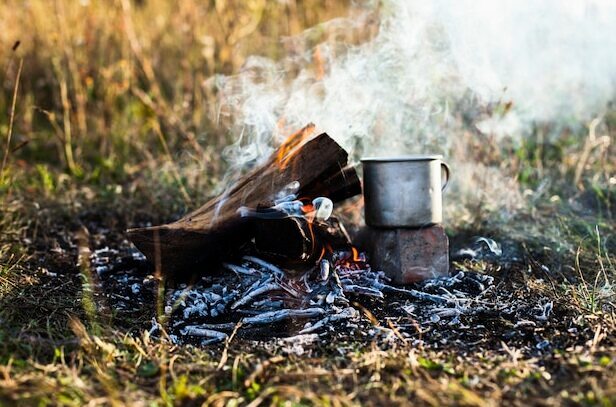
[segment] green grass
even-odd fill
[[[237,405],[262,402],[275,405],[343,405],[400,403],[485,405],[536,402],[547,399],[549,404],[613,405],[615,398],[616,349],[613,339],[615,325],[614,264],[614,232],[609,219],[600,213],[578,215],[564,198],[556,202],[545,199],[534,214],[532,210],[521,213],[501,230],[489,229],[489,222],[452,229],[450,235],[490,235],[498,240],[507,238],[510,228],[525,236],[525,270],[510,270],[535,295],[546,296],[567,309],[582,328],[578,341],[568,341],[539,357],[515,348],[515,344],[498,344],[461,353],[450,347],[442,350],[400,343],[393,347],[375,342],[329,343],[311,357],[285,356],[278,349],[237,339],[230,344],[224,364],[222,347],[200,349],[189,346],[176,346],[148,336],[142,322],[121,321],[89,310],[74,258],[54,260],[56,264],[37,263],[44,253],[67,237],[77,239],[78,229],[93,219],[121,238],[124,227],[144,219],[162,221],[185,209],[173,179],[160,181],[159,196],[169,195],[169,199],[155,204],[154,192],[141,189],[154,180],[146,174],[122,186],[122,192],[71,178],[65,182],[57,172],[34,167],[27,183],[12,185],[4,203],[0,288],[0,400],[6,403],[81,405],[92,400],[105,404],[127,405],[143,401],[161,406],[191,402],[218,405]],[[499,275],[504,271],[482,262],[470,262],[459,267]],[[49,277],[39,267],[66,271],[60,280]],[[134,195],[123,192],[134,188]]]
[[[326,343],[311,356],[284,355],[278,347],[236,339],[225,349],[171,345],[163,340],[150,338],[146,330],[153,307],[142,312],[149,318],[119,319],[111,313],[95,312],[99,299],[84,294],[84,272],[77,267],[77,242],[95,240],[81,236],[92,224],[106,228],[111,242],[121,241],[125,228],[142,222],[160,223],[171,220],[200,203],[218,185],[226,168],[218,152],[231,141],[226,129],[208,121],[213,93],[201,84],[214,73],[235,73],[249,54],[258,53],[277,58],[284,52],[277,39],[345,13],[349,2],[214,2],[182,1],[111,2],[91,1],[87,8],[69,0],[24,2],[11,0],[0,5],[0,18],[10,23],[0,35],[0,65],[4,74],[0,101],[1,152],[8,146],[4,170],[0,177],[0,404],[61,405],[205,404],[210,405],[370,405],[415,404],[444,405],[546,404],[616,405],[616,304],[615,147],[616,112],[608,112],[600,122],[594,142],[586,131],[566,132],[548,139],[541,127],[519,144],[502,144],[486,139],[471,145],[470,160],[499,170],[530,192],[524,208],[504,219],[486,205],[468,209],[474,216],[452,218],[447,230],[451,237],[491,236],[498,240],[513,239],[524,247],[523,267],[507,269],[502,265],[468,261],[458,267],[509,277],[534,296],[545,296],[563,309],[563,319],[577,322],[578,340],[567,339],[545,354],[528,353],[506,339],[462,351],[452,346],[436,349],[408,343],[385,344],[360,341]],[[20,60],[25,62],[13,111],[12,104]]]

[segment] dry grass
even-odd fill
[[[76,242],[84,240],[83,229],[106,229],[110,241],[121,242],[125,226],[171,219],[202,198],[218,181],[225,168],[218,155],[230,136],[211,122],[213,93],[207,81],[213,74],[237,72],[247,56],[255,53],[275,58],[288,51],[278,39],[345,13],[349,2],[328,0],[250,1],[145,0],[137,1],[5,0],[0,7],[0,66],[3,72],[0,99],[0,130],[6,159],[0,179],[0,404],[75,405],[168,405],[188,403],[212,405],[264,404],[285,405],[384,405],[413,403],[435,405],[557,404],[612,405],[616,403],[615,293],[616,275],[614,212],[616,112],[589,123],[587,134],[566,134],[546,142],[540,129],[520,145],[498,145],[494,140],[469,133],[464,143],[477,162],[512,175],[529,196],[529,205],[503,225],[482,217],[484,207],[470,208],[471,217],[457,224],[451,236],[479,235],[516,239],[527,247],[524,270],[504,270],[477,262],[459,266],[516,278],[534,295],[546,296],[561,306],[580,328],[580,335],[541,355],[517,348],[508,339],[463,351],[453,348],[442,349],[360,342],[324,344],[312,357],[284,356],[275,348],[236,340],[230,344],[226,361],[221,348],[201,349],[173,346],[163,340],[150,338],[142,329],[154,310],[126,321],[91,312],[77,260]],[[60,272],[61,279],[50,277],[50,272]]]
[[[220,172],[218,161],[210,157],[230,140],[210,122],[213,106],[213,88],[206,83],[213,74],[237,72],[248,55],[257,54],[276,58],[283,50],[280,37],[296,34],[322,21],[345,14],[347,1],[211,1],[192,0],[177,2],[162,0],[135,1],[121,0],[110,1],[40,0],[26,2],[9,0],[0,7],[0,63],[5,73],[0,94],[0,111],[8,110],[20,60],[24,60],[24,70],[17,108],[16,135],[11,147],[23,146],[13,159],[61,168],[77,178],[114,180],[165,161],[170,167],[175,162],[195,161],[213,178]],[[176,182],[184,182],[177,171],[171,170]]]

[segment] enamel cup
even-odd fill
[[[442,223],[442,192],[446,187],[449,180],[450,170],[440,155],[413,155],[398,157],[372,157],[362,159],[363,171],[365,216],[366,225],[387,228],[399,227],[404,228],[422,227]]]

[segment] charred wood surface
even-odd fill
[[[328,253],[337,250],[348,250],[351,246],[351,241],[344,227],[336,218],[332,217],[325,221],[316,220],[312,222],[305,218],[299,217],[288,217],[277,219],[255,219],[255,247],[259,255],[280,265],[289,266],[311,262],[323,256],[324,252]]]
[[[163,273],[198,273],[197,265],[218,261],[234,252],[240,246],[255,236],[255,226],[253,219],[242,217],[238,210],[242,207],[259,208],[272,206],[276,195],[294,180],[300,183],[297,195],[303,199],[312,199],[320,196],[329,197],[334,203],[361,193],[360,181],[354,168],[348,166],[348,153],[325,133],[311,137],[314,126],[308,126],[291,137],[262,165],[243,175],[220,195],[175,222],[154,227],[131,229],[127,231],[129,238],[146,257]],[[301,244],[294,248],[292,255],[297,255],[302,249]],[[300,229],[299,225],[295,225],[294,232]]]

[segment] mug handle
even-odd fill
[[[445,182],[442,186],[441,190],[444,191],[446,188],[449,182],[450,178],[450,168],[446,163],[441,161],[441,168],[444,170],[445,174]]]

